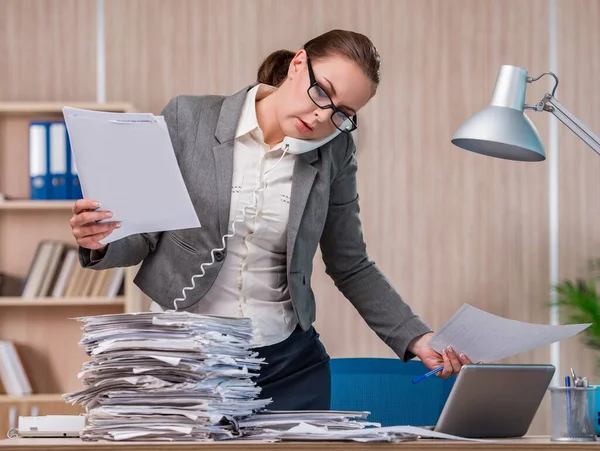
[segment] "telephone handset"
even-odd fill
[[[234,236],[235,232],[235,224],[246,220],[246,209],[255,209],[258,201],[257,193],[265,190],[267,186],[266,181],[266,175],[277,166],[286,153],[297,155],[302,154],[319,147],[330,141],[342,132],[337,128],[333,133],[323,138],[310,140],[305,140],[288,137],[284,138],[283,143],[284,151],[279,159],[273,167],[265,172],[264,177],[264,185],[254,190],[252,206],[245,206],[241,211],[242,215],[236,214],[234,220],[230,223],[232,231],[221,238],[222,247],[211,250],[211,261],[200,265],[200,273],[192,276],[190,280],[192,285],[182,288],[182,297],[176,298],[173,302],[175,311],[178,310],[177,302],[185,302],[187,298],[186,291],[195,289],[195,279],[205,276],[205,266],[209,266],[215,263],[215,252],[220,251],[224,251],[226,247],[226,239]]]
[[[288,137],[285,137],[283,141],[284,148],[287,147],[287,153],[296,155],[304,153],[317,148],[325,144],[330,141],[338,135],[341,131],[337,128],[333,133],[323,138],[318,139],[306,140]]]

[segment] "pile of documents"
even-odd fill
[[[217,440],[231,438],[239,433],[238,419],[247,417],[270,403],[271,399],[256,399],[260,392],[252,377],[257,374],[263,362],[250,348],[252,333],[251,319],[245,318],[227,318],[170,311],[172,312],[103,315],[78,318],[84,324],[81,342],[90,357],[78,375],[84,386],[81,390],[63,395],[66,402],[83,405],[88,412],[88,424],[82,434],[82,438],[92,440]]]
[[[400,442],[417,440],[419,438],[434,438],[455,440],[484,441],[479,439],[468,439],[435,431],[431,428],[427,428],[408,426],[395,426],[383,427],[378,423],[366,421],[370,412],[350,411],[274,411],[264,410],[254,414],[250,417],[240,420],[238,424],[241,434],[235,440],[259,440],[268,442],[287,441],[346,441],[369,442]]]
[[[260,440],[271,442],[286,440],[300,441],[307,440],[346,440],[395,442],[415,440],[419,437],[415,434],[398,431],[393,432],[381,429],[379,423],[367,422],[368,412],[338,411],[271,411],[265,410],[238,422],[242,433],[241,439]]]

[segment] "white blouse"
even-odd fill
[[[196,313],[238,317],[242,316],[252,318],[254,327],[254,346],[266,346],[283,341],[292,333],[297,324],[287,284],[286,251],[286,242],[292,180],[295,156],[286,153],[281,160],[283,148],[281,143],[271,148],[266,144],[256,116],[256,101],[272,93],[276,89],[266,85],[257,85],[249,91],[243,106],[235,137],[229,233],[233,232],[231,223],[236,218],[242,219],[242,210],[245,206],[246,219],[235,223],[235,234],[228,239],[226,256],[215,282],[207,294],[189,310]],[[253,208],[255,196],[258,201],[257,207]],[[155,303],[153,310],[161,308]],[[276,164],[275,169],[265,175]]]

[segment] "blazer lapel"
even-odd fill
[[[318,160],[318,148],[297,156],[293,173],[287,236],[287,262],[288,272],[290,272],[292,255],[297,235],[308,197],[312,189],[315,178],[318,171],[312,164]]]
[[[233,161],[235,133],[245,98],[248,91],[253,86],[249,86],[231,96],[225,98],[223,102],[215,131],[215,137],[219,144],[213,147],[213,153],[215,162],[218,206],[218,213],[220,236],[225,235],[228,231],[228,227],[230,210],[232,177],[233,173]]]

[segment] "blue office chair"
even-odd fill
[[[384,426],[398,425],[431,426],[436,424],[456,378],[441,379],[433,376],[416,384],[411,383],[414,377],[425,373],[429,370],[418,360],[404,362],[398,359],[374,358],[339,358],[330,360],[332,382],[331,393],[331,410],[370,411],[369,421],[379,422]]]

